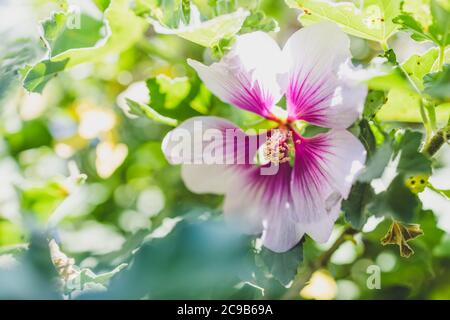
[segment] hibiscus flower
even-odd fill
[[[223,101],[276,122],[278,126],[262,134],[249,134],[225,119],[214,117],[196,117],[189,119],[173,130],[165,137],[162,147],[167,160],[173,164],[182,164],[182,177],[186,186],[195,193],[224,194],[223,210],[226,219],[248,234],[262,234],[262,244],[275,252],[284,252],[295,246],[306,233],[317,242],[326,242],[329,238],[335,222],[339,215],[342,200],[347,198],[355,177],[365,162],[366,152],[361,142],[346,129],[360,116],[367,91],[366,87],[349,75],[352,71],[349,38],[333,23],[320,23],[299,30],[291,36],[282,50],[270,36],[262,32],[255,32],[239,36],[229,53],[219,62],[208,66],[193,60],[187,60],[211,92]],[[304,137],[296,124],[300,121],[330,129],[312,137]],[[223,155],[224,162],[210,160],[206,155]],[[286,109],[276,105],[284,95],[286,99]]]

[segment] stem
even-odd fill
[[[438,71],[441,71],[442,69],[443,64],[445,55],[445,46],[440,46],[439,49],[439,58],[438,67]]]
[[[432,132],[432,128],[429,121],[427,114],[425,110],[424,105],[422,100],[420,100],[420,106],[419,108],[422,119],[426,132],[426,142],[428,143],[431,138]]]
[[[430,124],[432,130],[434,133],[437,129],[437,125],[436,114],[435,105],[427,102],[425,102],[425,107],[427,111]]]
[[[397,65],[406,78],[410,85],[413,89],[418,95],[420,99],[420,114],[422,118],[422,121],[426,130],[426,144],[430,141],[432,133],[436,128],[436,116],[434,108],[432,109],[427,105],[421,91],[405,69],[403,67],[400,63],[397,62]],[[389,47],[385,41],[380,44],[385,51],[389,50]],[[424,109],[426,105],[426,110]]]
[[[382,48],[385,52],[389,50],[389,46],[388,46],[387,42],[382,42],[380,43]]]
[[[293,283],[289,289],[281,298],[283,300],[289,300],[298,298],[299,293],[314,273],[328,264],[329,260],[335,251],[347,240],[348,236],[354,236],[358,231],[348,226],[342,233],[339,237],[328,250],[323,253],[314,263],[312,263],[299,272]]]
[[[450,137],[450,124],[444,128],[437,131],[435,135],[424,145],[422,152],[430,157],[434,155],[445,143],[449,141]]]

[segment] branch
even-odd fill
[[[351,227],[346,228],[339,237],[328,250],[323,253],[319,258],[308,266],[306,266],[303,270],[299,272],[293,283],[286,293],[280,298],[283,300],[289,300],[298,298],[300,290],[304,287],[311,277],[313,273],[324,267],[328,264],[329,260],[333,254],[344,242],[348,240],[348,236],[352,236],[359,232]]]
[[[431,138],[424,146],[422,152],[430,157],[434,155],[442,146],[444,144],[450,140],[450,124],[445,127],[437,131]]]

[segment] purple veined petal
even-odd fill
[[[189,65],[195,69],[201,79],[212,92],[223,101],[234,105],[240,108],[260,115],[266,118],[272,119],[276,118],[271,111],[272,107],[280,100],[282,93],[279,85],[277,81],[277,75],[286,71],[284,65],[282,58],[281,51],[278,45],[270,36],[263,32],[252,32],[238,37],[231,50],[220,62],[207,66],[195,60],[188,59]]]
[[[261,175],[260,168],[248,168],[240,172],[239,179],[235,180],[233,188],[229,189],[225,196],[224,210],[225,218],[233,225],[237,228],[246,233],[253,234],[260,234],[262,231],[262,241],[264,246],[275,252],[283,252],[287,251],[296,245],[301,239],[304,234],[299,224],[291,220],[290,217],[293,206],[290,189],[290,182],[292,174],[292,169],[288,163],[280,164],[276,174],[272,175]]]
[[[361,114],[367,90],[366,86],[351,78],[352,67],[348,67],[351,56],[350,51],[350,44],[348,36],[340,30],[338,26],[329,22],[322,22],[299,30],[290,37],[283,50],[284,59],[289,66],[289,72],[287,76],[279,77],[280,82],[286,91],[286,97],[289,121],[302,120],[323,127],[344,129],[350,126]]]
[[[187,120],[166,135],[162,144],[162,151],[170,164],[182,164],[182,177],[187,188],[196,193],[203,193],[224,194],[240,170],[245,167],[251,167],[254,162],[255,155],[259,148],[265,141],[266,134],[256,135],[248,135],[239,128],[227,120],[216,117],[195,117]]]
[[[344,130],[332,129],[327,133],[308,138],[296,137],[295,159],[291,183],[291,191],[295,209],[291,218],[300,224],[304,232],[308,234],[317,242],[323,242],[327,241],[331,233],[333,225],[340,212],[341,201],[347,198],[356,176],[364,166],[366,156],[366,152],[360,141],[350,133]]]

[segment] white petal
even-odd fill
[[[360,141],[346,130],[331,130],[327,133],[319,135],[309,139],[302,138],[300,144],[296,145],[296,151],[291,190],[295,209],[291,218],[300,223],[304,231],[310,235],[317,241],[326,241],[339,214],[342,199],[347,198],[357,173],[362,169],[365,161],[366,153]]]
[[[287,107],[290,120],[303,120],[320,126],[332,128],[347,128],[360,116],[367,91],[366,86],[359,83],[349,77],[348,72],[352,68],[346,68],[347,73],[341,72],[342,66],[348,63],[351,57],[348,36],[338,28],[334,23],[324,22],[304,28],[293,34],[286,44],[283,50],[284,58],[289,65],[289,76],[280,79],[286,89]]]
[[[273,39],[265,33],[261,32],[252,32],[238,37],[231,51],[218,63],[214,63],[210,66],[206,66],[197,61],[188,59],[188,62],[197,72],[202,80],[209,89],[224,102],[232,104],[242,109],[247,110],[268,118],[273,117],[271,110],[281,97],[282,93],[277,81],[277,75],[284,72],[281,50]]]
[[[320,243],[324,243],[328,241],[331,235],[333,228],[335,222],[339,216],[341,209],[342,197],[336,192],[334,192],[328,196],[325,201],[325,209],[327,214],[323,216],[320,220],[310,223],[305,223],[301,224],[301,230],[305,233],[309,235],[314,241]]]
[[[199,194],[225,194],[228,189],[232,186],[232,182],[235,177],[235,172],[232,167],[221,165],[207,165],[194,164],[190,165],[183,165],[182,168],[181,175],[184,183],[191,192]]]
[[[331,219],[325,217],[324,219],[316,222],[305,224],[302,225],[302,230],[307,234],[316,242],[320,243],[324,243],[328,241],[331,235],[333,228],[335,220]]]
[[[162,143],[162,150],[170,164],[217,164],[210,161],[213,159],[206,159],[206,150],[215,149],[219,160],[222,155],[225,163],[226,158],[227,144],[231,145],[236,143],[236,148],[240,151],[245,149],[245,133],[239,128],[227,120],[217,117],[207,116],[209,117],[194,117],[185,121],[166,135]],[[234,135],[241,139],[232,139]],[[228,136],[228,132],[233,133]]]
[[[281,213],[279,218],[270,220],[265,227],[262,238],[263,244],[267,248],[275,252],[285,252],[291,249],[299,243],[305,232],[303,227],[298,223],[291,220],[286,213],[283,217]]]
[[[269,176],[264,176],[260,174],[260,168],[248,169],[240,173],[233,186],[225,195],[224,213],[227,220],[245,233],[256,234],[263,232],[262,239],[264,246],[276,252],[282,252],[287,251],[296,245],[300,240],[303,235],[300,225],[289,218],[290,212],[293,208],[290,190],[291,168],[287,163],[279,167],[277,174]]]
[[[224,194],[233,179],[242,168],[250,166],[259,147],[265,140],[265,135],[255,136],[246,135],[242,130],[227,120],[216,117],[195,117],[187,120],[178,127],[169,132],[165,137],[162,144],[162,150],[167,160],[172,164],[183,164],[182,171],[182,177],[188,189],[196,193],[207,193]]]
[[[328,174],[330,178],[329,180],[334,189],[339,192],[345,200],[348,196],[352,185],[357,175],[364,166],[366,158],[366,151],[363,145],[356,137],[346,130],[331,130],[327,135],[329,139],[329,146],[327,149],[327,153],[324,155],[323,168]]]

